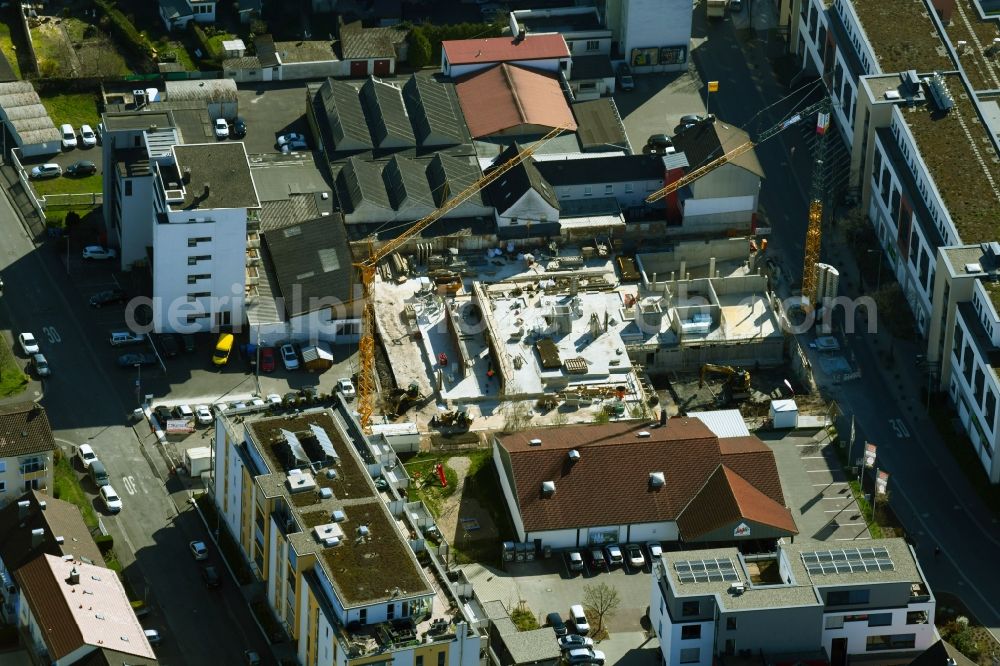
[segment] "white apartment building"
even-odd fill
[[[605,0],[606,21],[613,34],[613,59],[623,58],[636,73],[672,71],[686,71],[693,15],[691,2],[684,0]]]
[[[206,332],[243,323],[247,270],[257,250],[247,246],[248,227],[255,226],[259,218],[260,203],[252,177],[245,148],[241,141],[171,146],[171,159],[152,163],[154,184],[153,253],[153,327],[158,332]]]
[[[832,666],[844,666],[850,656],[919,654],[938,640],[933,622],[936,603],[912,549],[901,539],[884,539],[860,547],[832,548],[829,543],[805,541],[790,544],[779,542],[775,552],[748,556],[733,548],[666,552],[654,566],[649,616],[653,630],[659,638],[663,663],[709,666],[719,657],[752,656],[773,664],[773,655],[824,651]]]
[[[217,416],[213,494],[219,513],[256,575],[266,586],[268,603],[294,640],[300,665],[359,666],[377,663],[398,666],[477,666],[480,662],[480,637],[433,554],[428,551],[416,515],[428,515],[420,503],[407,503],[386,490],[385,497],[377,490],[371,477],[381,475],[390,484],[398,482],[393,472],[385,467],[395,457],[388,445],[370,444],[344,401],[332,409],[317,408],[290,416],[235,419]]]

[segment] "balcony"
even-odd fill
[[[49,470],[45,467],[39,468],[35,466],[20,467],[20,473],[23,481],[30,481],[38,479],[46,479]]]
[[[911,583],[909,602],[910,604],[917,603],[924,603],[930,601],[930,592],[923,582]]]

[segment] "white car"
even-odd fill
[[[658,561],[662,554],[662,548],[660,542],[648,542],[646,545],[648,554],[652,563]]]
[[[78,447],[77,455],[84,469],[89,469],[91,463],[98,459],[92,447],[88,444],[83,444]]]
[[[206,545],[203,541],[197,540],[189,543],[190,550],[195,560],[198,561],[206,560],[208,557],[208,550]]]
[[[214,128],[215,136],[219,139],[223,139],[228,138],[230,133],[227,121],[223,118],[219,118],[214,121]]]
[[[63,149],[69,149],[77,147],[77,138],[73,126],[67,123],[60,126],[60,131]]]
[[[82,259],[102,260],[113,259],[117,257],[117,251],[112,248],[108,248],[94,245],[96,246],[88,246],[83,249],[82,254]]]
[[[47,360],[42,353],[35,353],[32,358],[32,362],[36,372],[39,377],[47,377],[51,375],[51,370]]]
[[[29,332],[23,332],[18,336],[19,343],[23,353],[27,356],[30,357],[37,353],[40,353],[40,347],[35,337]]]
[[[194,418],[194,413],[190,406],[185,404],[175,406],[174,411],[175,415],[178,419],[189,420]]]
[[[626,544],[624,548],[629,565],[636,568],[645,568],[645,558],[639,545],[637,544]]]
[[[295,132],[279,136],[277,142],[278,147],[283,153],[287,153],[293,150],[304,150],[308,148],[308,145],[304,136],[301,134]]]
[[[198,423],[202,425],[207,425],[213,423],[213,417],[210,409],[208,405],[198,405],[195,409],[196,418]]]
[[[80,137],[84,146],[87,147],[92,147],[97,145],[97,137],[92,128],[89,125],[85,124],[81,126],[80,133]]]
[[[30,177],[33,179],[41,179],[59,177],[62,173],[62,169],[60,165],[53,163],[46,163],[44,164],[33,167],[30,172]]]
[[[267,403],[263,399],[259,398],[252,398],[249,404],[251,408],[260,408],[265,407]]]
[[[582,649],[593,648],[594,642],[592,638],[578,635],[576,634],[568,634],[568,635],[558,638],[558,643],[562,652],[574,649]]]
[[[275,406],[280,406],[282,403],[282,399],[280,395],[276,394],[270,394],[266,396],[266,401],[268,405]]]
[[[281,345],[280,353],[284,367],[289,371],[297,369],[299,366],[298,356],[293,345],[289,344]]]
[[[342,378],[337,381],[337,388],[347,399],[351,399],[355,397],[356,391],[352,381],[348,378]]]
[[[118,513],[122,510],[123,506],[121,499],[114,489],[109,485],[105,485],[100,488],[100,497],[106,508],[111,513]]]

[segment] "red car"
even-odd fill
[[[261,349],[261,371],[268,373],[273,372],[275,368],[275,356],[274,349],[270,347],[266,347]]]

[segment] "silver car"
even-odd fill
[[[32,358],[32,361],[36,372],[39,377],[47,377],[51,375],[50,367],[44,355],[40,353],[35,353]]]

